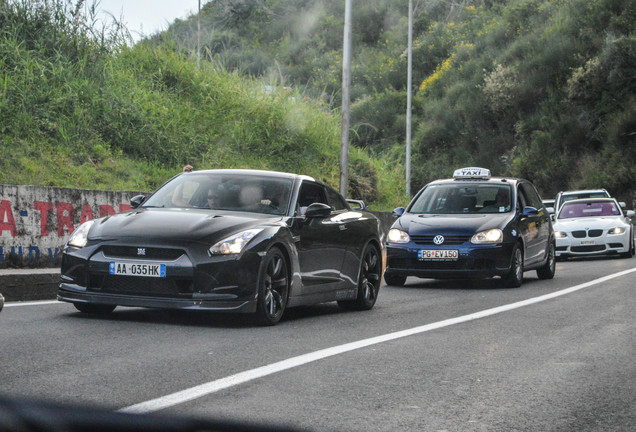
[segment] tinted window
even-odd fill
[[[298,201],[299,210],[301,215],[305,213],[307,207],[314,203],[323,203],[329,205],[329,204],[326,198],[325,189],[322,185],[307,181],[304,181],[302,184],[299,192]]]
[[[521,184],[521,188],[523,192],[525,200],[525,205],[533,207],[537,209],[541,209],[542,205],[541,199],[535,189],[531,184],[527,183]]]
[[[348,205],[341,195],[331,188],[328,187],[326,188],[329,201],[329,205],[335,210],[343,210],[348,209]]]
[[[430,185],[421,193],[408,210],[412,213],[435,214],[480,213],[503,213],[511,210],[511,189],[509,185],[501,184],[475,184],[453,183],[449,184]]]

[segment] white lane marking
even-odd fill
[[[6,308],[10,307],[29,306],[41,305],[54,304],[68,304],[57,300],[47,301],[49,300],[45,301],[41,301],[21,302],[15,302],[5,303],[4,306]]]
[[[167,408],[263,377],[309,363],[369,346],[402,338],[490,316],[556,298],[636,271],[636,267],[585,283],[549,294],[506,305],[501,306],[470,314],[425,325],[324,349],[242,372],[171,394],[117,410],[120,412],[135,413],[147,413]]]

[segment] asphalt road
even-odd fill
[[[52,302],[8,303],[0,314],[0,394],[101,406],[126,411],[189,415],[291,426],[301,430],[328,431],[636,431],[636,259],[601,259],[558,262],[555,280],[541,281],[530,271],[521,289],[503,289],[496,280],[474,282],[409,279],[406,287],[382,287],[376,308],[367,312],[343,312],[334,303],[291,310],[277,327],[255,327],[241,316],[119,308],[104,318],[77,313],[72,305]],[[577,289],[552,298],[540,298],[572,287]],[[596,283],[600,277],[625,273]],[[412,328],[411,334],[395,333]],[[361,345],[344,345],[364,340]]]

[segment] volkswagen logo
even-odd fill
[[[445,239],[444,238],[442,235],[438,235],[434,237],[433,241],[436,245],[440,245],[443,244]]]

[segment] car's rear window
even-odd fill
[[[429,185],[411,206],[408,211],[412,213],[433,214],[460,214],[483,213],[503,213],[511,211],[511,189],[509,185],[483,184],[451,183],[447,184]]]
[[[617,205],[613,202],[590,202],[586,203],[565,203],[560,212],[558,218],[561,219],[565,219],[587,217],[610,216],[621,215],[620,211]]]

